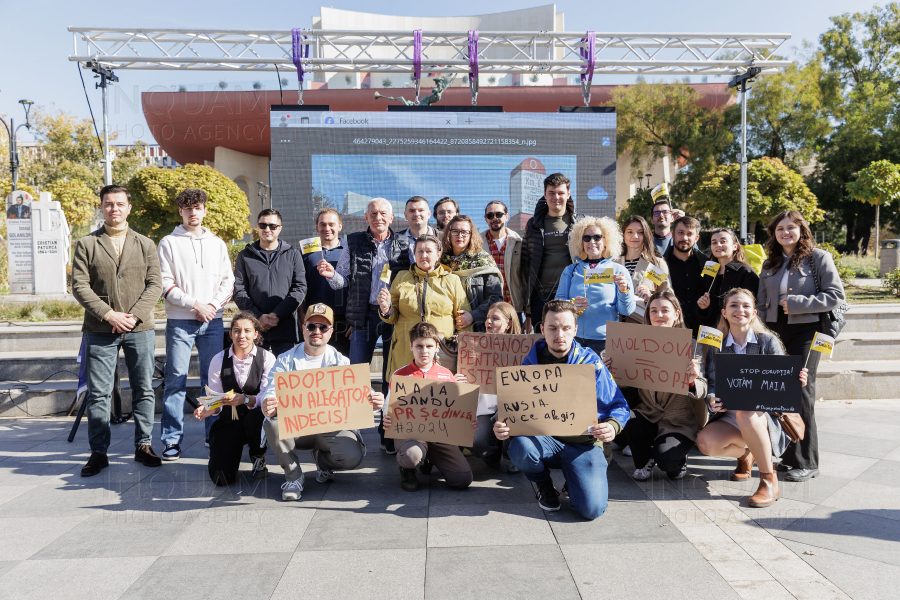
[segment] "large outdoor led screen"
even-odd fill
[[[571,180],[571,191],[579,213],[614,217],[616,172],[615,113],[510,113],[488,112],[335,112],[303,109],[299,106],[274,106],[271,112],[272,160],[271,164],[272,204],[283,214],[284,236],[291,243],[314,234],[314,215],[323,206],[335,207],[342,215],[344,234],[365,229],[364,213],[367,203],[376,196],[388,199],[394,208],[394,228],[405,228],[403,213],[407,198],[421,195],[432,205],[441,198],[451,197],[460,205],[461,213],[471,216],[480,229],[484,229],[485,206],[494,199],[505,202],[511,215],[509,226],[521,231],[543,194],[543,179],[551,173],[562,172]]]

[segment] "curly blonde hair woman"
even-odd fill
[[[613,261],[621,254],[623,237],[615,221],[606,217],[583,217],[574,224],[569,239],[570,253],[575,262],[564,270],[559,282],[556,299],[572,300],[579,312],[576,341],[598,353],[605,349],[606,333],[606,321],[618,321],[620,315],[629,315],[635,310],[636,302],[628,272],[625,267]]]

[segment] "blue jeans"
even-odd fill
[[[382,377],[383,375],[382,392],[387,395],[389,388],[389,381],[386,373],[390,343],[393,334],[394,326],[384,322],[380,319],[377,308],[372,308],[371,304],[366,316],[366,328],[354,328],[351,335],[349,360],[351,364],[362,364],[371,363],[378,338],[382,337],[383,359]]]
[[[183,436],[184,408],[186,396],[187,381],[192,349],[196,343],[199,355],[201,392],[205,391],[208,380],[209,365],[213,357],[222,350],[224,332],[222,319],[218,318],[206,323],[191,319],[168,319],[166,327],[166,352],[165,389],[161,422],[161,441],[166,445],[181,444]],[[204,420],[206,439],[209,439],[209,431],[216,417],[210,417]]]
[[[607,463],[601,446],[565,443],[548,436],[521,436],[513,438],[508,451],[512,463],[523,472],[527,479],[535,483],[541,483],[550,478],[550,468],[557,468],[562,470],[567,483],[569,496],[572,508],[581,514],[584,518],[592,520],[603,515],[608,505]]]
[[[154,365],[155,333],[151,330],[121,334],[107,333],[86,333],[86,374],[87,392],[84,400],[88,419],[88,434],[91,451],[106,454],[110,443],[110,403],[114,382],[114,377],[118,377],[118,351],[122,348],[127,366],[132,397],[132,413],[135,424],[135,446],[150,444],[154,419],[155,400],[152,384]]]
[[[393,334],[394,326],[384,322],[380,319],[377,308],[370,305],[366,317],[366,328],[354,328],[351,334],[349,359],[351,364],[364,364],[372,361],[378,337],[382,338],[383,355],[382,378],[382,393],[387,395],[389,390],[389,379],[386,373],[388,362],[390,343]],[[394,439],[384,438],[384,429],[380,420],[377,428],[382,444],[391,452],[394,448]]]

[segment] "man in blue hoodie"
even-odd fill
[[[561,437],[541,436],[520,436],[512,439],[508,452],[512,463],[525,474],[526,478],[538,486],[537,496],[540,507],[548,512],[560,510],[559,493],[555,488],[550,473],[550,468],[558,468],[562,470],[566,480],[563,491],[568,493],[572,507],[585,518],[593,520],[604,514],[608,503],[607,464],[602,445],[610,442],[623,428],[629,417],[629,408],[624,397],[598,355],[590,349],[576,343],[577,321],[575,305],[568,301],[555,299],[544,304],[542,316],[542,331],[544,338],[534,345],[521,365],[566,364],[595,364],[598,425],[589,426],[590,435]],[[494,424],[494,432],[498,440],[510,438],[509,429],[505,422],[499,421]]]

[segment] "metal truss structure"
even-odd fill
[[[593,74],[652,75],[735,75],[754,65],[768,74],[791,63],[775,55],[790,38],[790,34],[543,32],[483,32],[477,32],[476,56],[470,56],[470,32],[421,32],[420,66],[424,72],[470,74],[474,62],[481,73],[579,75],[593,67]],[[114,69],[236,71],[252,71],[295,70],[291,30],[214,30],[68,27],[73,34],[74,52],[68,60],[80,62],[94,61]],[[414,73],[415,43],[413,31],[338,31],[302,29],[303,69],[308,72],[329,72]]]

